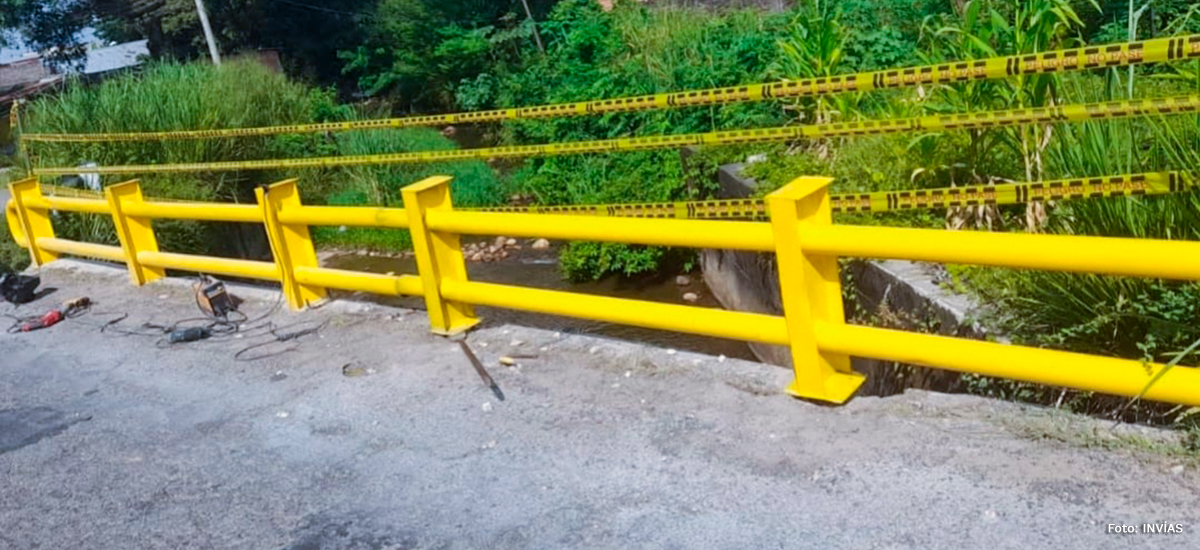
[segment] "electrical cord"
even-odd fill
[[[315,321],[306,321],[269,330],[272,339],[247,346],[235,353],[234,357],[235,361],[254,361],[283,354],[297,350],[295,346],[285,349],[247,357],[242,356],[248,352],[278,343],[284,343],[294,341],[309,335],[317,334],[328,325],[330,321],[326,320],[315,326],[287,333],[280,333],[285,329],[298,326],[315,323]]]
[[[204,307],[201,297],[202,288],[211,280],[202,274],[193,286],[195,303],[202,316],[193,317],[177,320],[169,324],[158,324],[146,322],[135,328],[126,328],[119,325],[131,317],[127,311],[91,311],[92,303],[85,299],[72,306],[65,304],[64,317],[74,319],[89,313],[95,316],[114,316],[99,323],[81,323],[97,328],[100,333],[117,335],[156,338],[155,347],[165,350],[179,344],[204,340],[225,341],[238,337],[259,338],[269,336],[268,340],[248,345],[233,354],[236,361],[255,361],[297,350],[296,346],[259,354],[253,352],[272,345],[293,342],[307,336],[318,334],[329,324],[329,319],[314,325],[315,321],[305,321],[277,327],[270,319],[278,312],[284,301],[282,289],[277,295],[273,304],[262,314],[252,317],[238,310],[232,310],[223,315],[217,315],[209,308]],[[18,331],[23,324],[38,320],[41,316],[19,317],[6,313],[1,315],[14,320],[9,332]],[[194,331],[191,336],[199,336],[192,339],[181,339],[179,332]],[[286,331],[296,327],[305,327],[298,330]]]
[[[126,328],[117,326],[130,316],[125,312],[114,312],[96,313],[102,315],[117,315],[117,317],[95,326],[103,333],[109,333],[125,336],[148,337],[157,338],[156,347],[167,348],[182,342],[171,342],[170,334],[195,329],[205,333],[201,340],[225,341],[238,336],[256,335],[259,331],[270,331],[275,329],[274,323],[268,320],[277,313],[283,302],[284,296],[281,290],[270,308],[260,315],[250,318],[244,312],[233,310],[222,316],[215,315],[211,310],[204,307],[200,299],[200,294],[205,282],[210,281],[208,277],[201,275],[193,287],[196,305],[202,316],[177,320],[169,324],[144,323],[136,328]]]

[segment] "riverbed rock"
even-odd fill
[[[691,303],[698,301],[699,295],[693,292],[689,292],[682,295],[684,301]]]
[[[474,262],[478,262],[482,260],[484,255],[480,252],[475,252],[469,256],[469,260]]]
[[[504,246],[507,244],[508,238],[503,236],[497,236],[493,243],[493,247],[499,248]]]
[[[536,240],[531,247],[534,250],[546,250],[550,248],[550,242],[546,239],[542,238]]]
[[[509,247],[513,247],[517,246],[518,242],[515,238],[509,238],[504,242],[505,246]]]
[[[676,284],[679,286],[687,286],[691,284],[691,280],[688,276],[684,275],[678,275],[675,280]]]

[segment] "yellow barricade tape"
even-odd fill
[[[919,131],[978,129],[1001,126],[1109,119],[1194,112],[1200,107],[1200,95],[983,112],[927,116],[901,119],[855,121],[806,126],[796,126],[562,143],[550,144],[349,156],[151,165],[40,168],[34,171],[38,175],[166,173],[330,167],[428,162],[648,150],[696,145],[721,145],[788,141],[801,138],[822,138],[873,135]]]
[[[1157,195],[1182,192],[1193,187],[1192,178],[1181,171],[1162,172],[1067,179],[1032,183],[1028,182],[898,191],[886,191],[856,194],[831,194],[831,201],[833,213],[876,213],[917,209],[934,209],[965,206],[998,205],[1120,196]],[[733,199],[721,200],[620,204],[475,208],[470,210],[492,212],[583,215],[611,217],[666,218],[685,219],[769,219],[769,211],[763,199]]]
[[[706,106],[787,98],[809,97],[841,93],[1002,78],[1019,75],[1052,73],[1148,63],[1169,62],[1200,57],[1200,34],[1178,37],[1087,47],[1038,53],[826,77],[601,100],[484,111],[373,120],[223,129],[129,133],[67,134],[31,134],[24,136],[25,140],[48,142],[79,142],[190,139],[261,136],[283,134],[329,132],[532,119],[638,111],[668,108]]]

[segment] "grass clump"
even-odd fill
[[[149,66],[140,74],[128,74],[91,87],[74,81],[59,94],[40,98],[31,105],[25,131],[43,133],[97,133],[165,131],[298,124],[386,116],[378,112],[357,112],[349,106],[338,105],[332,92],[303,85],[254,62],[234,62],[223,65],[163,63]],[[463,205],[495,204],[503,195],[493,171],[480,161],[450,163],[260,171],[137,175],[147,196],[203,201],[253,202],[253,188],[292,177],[299,178],[302,197],[309,204],[399,205],[399,188],[434,174],[453,175],[455,199]],[[177,163],[350,155],[454,148],[453,143],[432,129],[412,129],[220,139],[48,144],[40,143],[33,146],[33,161],[40,166],[74,166],[88,161],[104,165]],[[222,224],[179,221],[156,222],[156,234],[164,249],[180,252],[205,253],[223,252],[214,243],[247,238],[245,233]],[[383,248],[407,246],[408,239],[398,231],[372,230],[339,231],[322,228],[316,232],[320,245]],[[92,216],[62,215],[55,225],[64,237],[95,242],[116,242],[111,227]],[[245,252],[246,245],[235,245],[229,252]],[[106,177],[105,185],[129,178]]]

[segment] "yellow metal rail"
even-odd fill
[[[123,251],[120,247],[75,241],[50,237],[40,237],[36,240],[38,248],[55,253],[109,260],[117,262],[124,262],[125,258]]]
[[[1186,192],[1195,188],[1195,175],[1180,171],[1159,172],[1075,178],[1037,182],[1022,182],[907,190],[833,194],[831,200],[833,213],[877,213],[918,209],[936,209],[965,206],[1000,205],[1130,196],[1153,196]],[[464,208],[460,211],[598,216],[614,217],[728,220],[767,220],[770,214],[764,199],[746,198],[648,203],[630,203],[575,205],[542,205]],[[346,208],[326,206],[304,206],[280,212],[281,222],[302,225],[341,225],[363,227],[408,228],[408,218],[403,208]],[[106,213],[108,207],[101,193],[52,185],[42,184],[42,191],[49,194],[40,208]],[[227,205],[242,211],[237,215],[224,214],[191,218],[219,221],[255,221],[253,205]],[[182,202],[156,198],[157,203],[167,203],[167,209]]]
[[[1136,361],[850,325],[844,320],[837,260],[842,257],[890,258],[1200,281],[1200,242],[952,231],[833,225],[829,178],[803,177],[766,197],[771,222],[570,216],[456,210],[450,202],[449,177],[435,177],[403,188],[404,209],[302,206],[294,179],[257,190],[257,205],[146,202],[136,180],[107,188],[105,199],[44,196],[35,178],[14,183],[6,217],[15,239],[28,249],[38,266],[66,254],[125,262],[136,285],[152,281],[175,269],[279,281],[292,308],[300,309],[324,298],[327,289],[424,297],[433,332],[452,335],[479,323],[472,306],[485,305],[788,346],[795,366],[795,379],[786,391],[800,397],[837,403],[849,400],[865,379],[850,369],[850,356],[897,361],[1072,388],[1200,406],[1200,370],[1190,367],[1171,368]],[[516,236],[674,246],[726,248],[775,253],[779,269],[783,316],[596,296],[468,280],[460,244],[462,234]],[[418,274],[384,275],[318,267],[308,225],[348,225],[408,229],[412,234]],[[263,223],[274,255],[271,262],[187,255],[158,251],[150,219],[178,218]],[[57,239],[49,219],[52,210],[110,214],[122,246],[118,247]]]
[[[186,219],[206,221],[261,223],[262,219],[261,209],[256,205],[223,204],[188,202],[145,202],[129,205],[126,209],[125,214],[130,216],[160,219]]]
[[[259,127],[177,131],[84,134],[26,134],[24,140],[47,142],[89,142],[223,138],[378,129],[590,115],[672,108],[706,106],[779,99],[820,96],[841,93],[1002,78],[1030,74],[1053,73],[1149,63],[1171,62],[1200,57],[1200,34],[1037,53],[861,73],[670,93],[508,109],[373,120]],[[9,117],[16,118],[16,103]]]

